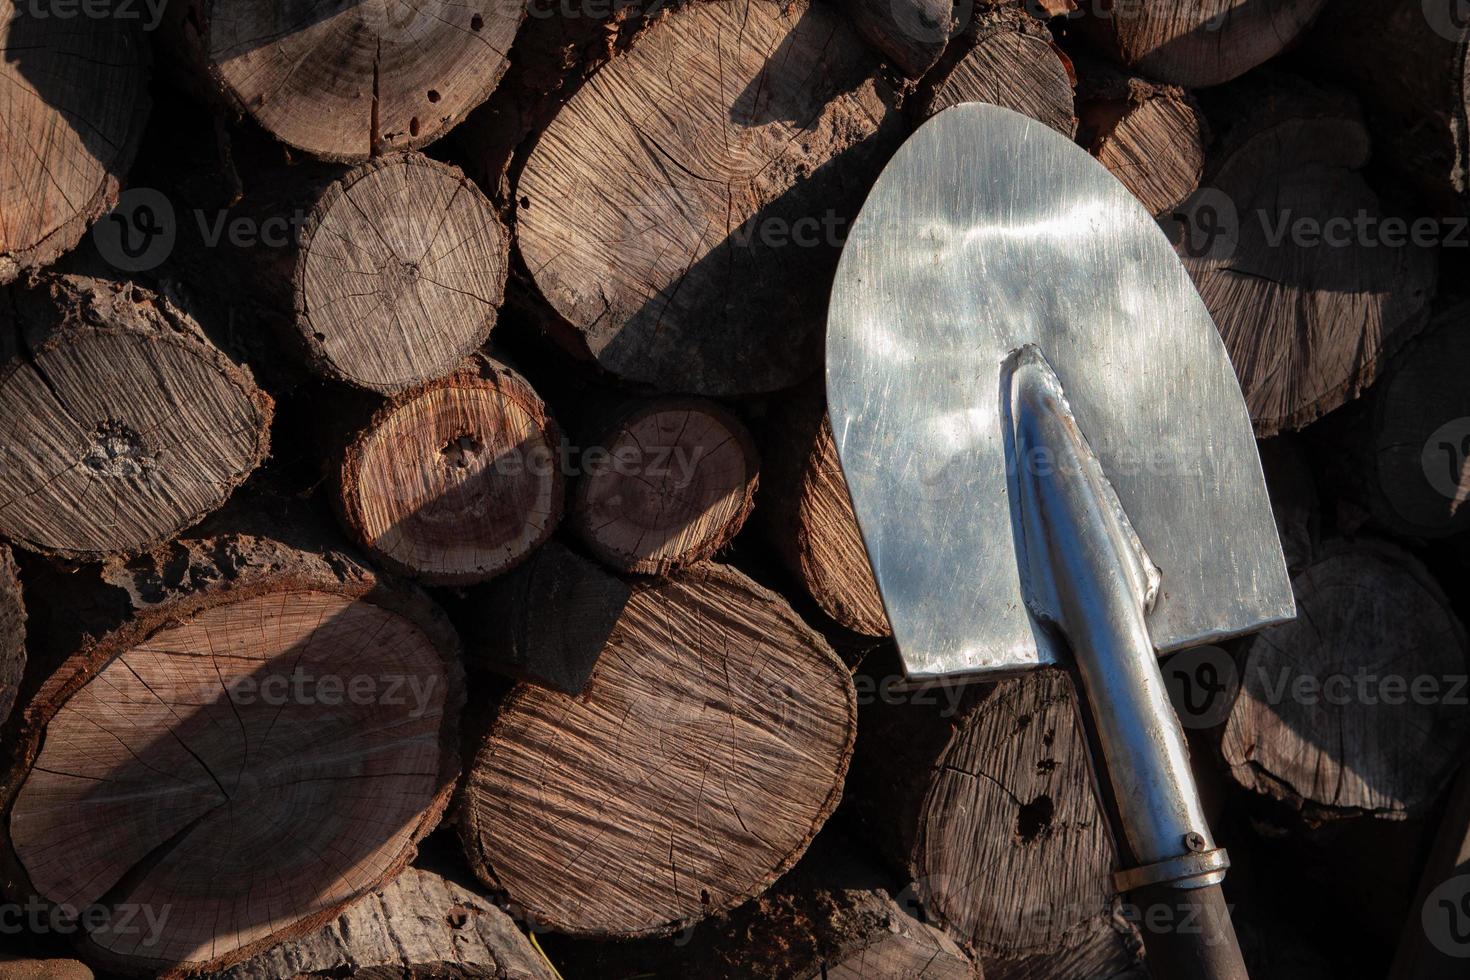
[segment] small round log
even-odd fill
[[[49,15],[45,4],[11,3],[0,10],[0,79],[7,94],[0,141],[0,285],[9,282],[26,270],[41,269],[75,246],[87,228],[117,202],[120,184],[133,162],[149,110],[150,47],[136,18]]]
[[[26,666],[26,610],[23,602],[19,572],[10,549],[0,544],[0,725],[8,718],[16,700]]]
[[[490,95],[506,69],[508,52],[525,12],[524,3],[489,0],[407,3],[378,0],[333,4],[260,4],[252,0],[183,0],[169,4],[162,36],[193,89],[251,118],[278,140],[321,159],[355,163],[390,151],[421,148],[439,137]]]
[[[518,685],[506,699],[468,769],[459,823],[465,851],[480,878],[507,894],[513,909],[537,925],[580,936],[604,938],[667,934],[759,894],[795,863],[839,801],[855,734],[856,699],[850,676],[831,649],[779,598],[728,567],[704,564],[640,588],[625,605],[585,690],[577,698],[531,685]]]
[[[134,285],[68,276],[43,278],[28,288],[11,290],[11,302],[0,304],[0,535],[29,550],[79,560],[141,552],[171,537],[220,506],[267,454],[273,401],[257,388],[248,370],[233,363],[206,339],[199,325],[165,298]]]
[[[926,74],[940,58],[958,28],[953,0],[846,0],[844,7],[866,40],[907,77],[917,79]]]
[[[713,556],[740,531],[753,506],[759,470],[758,454],[744,425],[730,413],[712,402],[689,399],[660,399],[628,407],[582,451],[582,470],[571,504],[571,526],[596,558],[618,571],[663,575]]]
[[[846,227],[902,130],[891,96],[876,80],[878,62],[840,10],[806,0],[736,0],[682,6],[643,32],[630,49],[604,66],[569,100],[535,143],[516,185],[518,245],[534,284],[551,308],[546,327],[568,349],[626,380],[668,392],[718,396],[765,392],[787,387],[818,370],[826,297]]]
[[[111,971],[177,976],[219,969],[322,925],[400,872],[442,813],[459,772],[457,721],[464,700],[456,637],[442,614],[421,594],[387,585],[345,554],[300,551],[267,539],[234,537],[175,543],[145,558],[70,575],[64,601],[54,593],[44,647],[49,657],[74,649],[11,721],[13,752],[0,783],[6,828],[2,857],[13,894],[70,909],[81,924],[80,952]]]
[[[488,358],[478,355],[455,373],[393,397],[353,437],[343,453],[339,469],[338,511],[348,532],[386,567],[434,584],[473,584],[512,568],[549,537],[561,517],[564,498],[560,432],[540,398],[519,373]]]
[[[1233,777],[1242,787],[1289,804],[1313,824],[1359,814],[1397,820],[1421,811],[1434,800],[1465,753],[1470,737],[1470,717],[1464,708],[1467,649],[1464,630],[1439,588],[1416,558],[1391,546],[1362,544],[1330,548],[1293,579],[1299,614],[1294,621],[1267,629],[1250,640],[1242,670],[1241,690],[1223,733],[1222,753]]]

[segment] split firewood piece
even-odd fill
[[[251,247],[240,249],[267,303],[284,313],[293,345],[304,351],[308,365],[320,375],[390,395],[447,374],[488,339],[504,296],[510,238],[485,195],[457,168],[416,153],[390,155],[344,172],[340,167],[306,166],[266,175],[262,191],[240,208],[262,228],[295,236],[282,247]]]
[[[710,395],[748,394],[784,388],[818,370],[827,293],[846,226],[903,130],[890,93],[876,80],[878,61],[840,11],[808,0],[736,0],[682,6],[641,34],[632,48],[603,67],[567,102],[533,148],[516,187],[519,247],[536,286],[555,314],[546,325],[555,338],[616,376],[670,392]]]
[[[953,0],[846,0],[845,7],[865,39],[891,63],[909,78],[919,78],[935,65],[959,27]]]
[[[352,905],[337,918],[314,933],[289,941],[217,975],[222,980],[276,980],[283,977],[300,978],[354,976],[420,980],[481,977],[508,980],[554,980],[555,972],[507,914],[480,896],[432,872],[410,867],[385,887]]]
[[[1212,125],[1224,120],[1224,142],[1207,171],[1206,186],[1177,209],[1181,255],[1226,342],[1259,437],[1299,428],[1354,398],[1376,378],[1388,356],[1423,326],[1436,285],[1436,253],[1408,233],[1408,222],[1388,214],[1358,172],[1369,157],[1369,137],[1354,103],[1346,97],[1286,79],[1269,77],[1235,87],[1210,108]]]
[[[911,877],[914,896],[929,916],[979,952],[988,976],[1013,970],[1017,976],[1113,976],[1134,964],[1141,942],[1119,913],[1119,897],[1111,880],[1116,861],[1107,823],[1093,793],[1086,744],[1071,683],[1062,671],[1045,670],[999,684],[983,700],[954,688],[911,693],[911,704],[895,704],[892,697],[878,697],[864,714],[850,793],[870,834]]]
[[[856,696],[848,671],[819,635],[806,626],[783,600],[731,568],[707,563],[640,587],[625,605],[585,690],[577,697],[522,684],[507,697],[468,769],[459,821],[465,852],[480,878],[506,893],[516,914],[553,931],[602,938],[667,934],[761,893],[796,862],[839,801],[856,730]]]
[[[80,560],[143,551],[176,534],[220,506],[267,454],[273,405],[246,369],[233,363],[207,340],[198,323],[166,299],[137,286],[73,276],[49,276],[0,298],[0,535],[29,550]]]
[[[1466,958],[1470,956],[1470,937],[1467,933],[1467,912],[1470,908],[1470,766],[1464,766],[1457,777],[1424,868],[1416,899],[1410,908],[1389,976],[1390,980],[1457,980],[1464,976]]]
[[[26,660],[26,611],[23,603],[19,573],[10,549],[0,544],[0,725],[7,719],[15,702],[25,670]]]
[[[7,93],[5,111],[0,122],[0,160],[6,161],[0,179],[0,285],[12,281],[23,271],[44,267],[77,244],[88,227],[117,202],[120,183],[133,163],[150,106],[148,85],[151,69],[148,42],[137,21],[114,16],[48,16],[46,5],[13,3],[0,10],[0,78]]]
[[[1241,688],[1223,734],[1222,753],[1233,778],[1243,787],[1287,803],[1312,823],[1363,814],[1396,820],[1420,811],[1436,798],[1470,744],[1470,721],[1463,707],[1467,654],[1465,631],[1425,568],[1413,556],[1387,545],[1363,543],[1331,547],[1293,580],[1299,614],[1294,621],[1267,629],[1251,639],[1242,668]]]
[[[526,562],[503,577],[469,591],[459,610],[467,663],[570,694],[582,693],[632,593],[632,587],[594,562],[580,556],[552,538],[534,552]]]
[[[1304,48],[1314,67],[1326,76],[1341,79],[1363,100],[1376,134],[1376,157],[1422,193],[1426,201],[1443,214],[1464,214],[1470,207],[1470,137],[1464,122],[1470,109],[1470,89],[1464,69],[1470,38],[1470,21],[1454,0],[1425,0],[1421,3],[1383,5],[1369,0],[1334,0],[1329,13],[1314,30]]]
[[[262,538],[234,537],[177,542],[129,564],[96,567],[73,574],[63,596],[54,595],[44,647],[50,655],[73,651],[28,700],[13,733],[14,759],[0,786],[9,838],[0,854],[17,892],[57,906],[83,909],[82,954],[111,970],[176,976],[219,969],[322,925],[400,872],[442,813],[459,772],[458,720],[464,697],[456,637],[444,616],[420,593],[386,584],[345,554],[301,551]]]
[[[820,387],[808,385],[775,408],[764,431],[765,473],[758,512],[762,532],[784,562],[826,614],[848,629],[870,636],[886,636],[892,633],[861,536],[836,450]]]
[[[1291,45],[1324,6],[1327,0],[1276,0],[1243,4],[1236,0],[1143,0],[1120,5],[1080,4],[1089,15],[1078,21],[1083,32],[1095,45],[1121,65],[1162,82],[1191,87],[1212,86],[1235,78],[1273,57]]]
[[[512,568],[551,535],[562,514],[564,498],[560,432],[538,395],[518,372],[479,354],[453,374],[399,394],[377,411],[345,448],[339,470],[338,511],[348,532],[370,553],[392,569],[435,584],[473,584]]]
[[[634,404],[624,409],[582,450],[580,477],[571,502],[571,525],[595,557],[615,570],[643,574],[665,574],[713,556],[739,532],[753,507],[760,461],[745,425],[714,402],[692,399],[662,399]]]
[[[1202,179],[1210,133],[1199,102],[1178,86],[1161,85],[1120,71],[1098,60],[1079,61],[1079,140],[1133,193],[1152,215],[1164,214],[1198,190]]]
[[[978,11],[950,53],[946,55],[931,79],[925,82],[918,95],[919,119],[926,119],[944,109],[960,103],[981,102],[999,105],[1027,115],[1070,137],[1075,134],[1074,81],[1069,63],[1056,46],[1048,29],[1019,6],[1006,5]]]
[[[259,4],[251,0],[185,0],[168,5],[162,36],[194,89],[237,111],[249,114],[262,128],[286,144],[325,160],[357,162],[389,151],[420,148],[439,137],[491,94],[506,68],[508,52],[525,11],[524,3],[475,0],[457,2],[391,3],[378,0],[332,5]]]

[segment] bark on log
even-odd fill
[[[564,346],[621,378],[671,392],[713,395],[749,394],[785,388],[818,369],[825,300],[844,229],[901,132],[901,120],[876,77],[877,61],[841,13],[820,3],[734,0],[683,6],[639,36],[632,48],[600,69],[542,132],[516,183],[518,245],[536,287],[554,311],[546,327]]]
[[[956,4],[951,0],[847,0],[843,5],[865,39],[892,64],[910,78],[919,79],[935,65],[960,26],[956,16]]]
[[[1466,958],[1470,956],[1470,765],[1461,769],[1449,798],[1423,872],[1421,883],[1404,925],[1402,936],[1388,980],[1455,980],[1464,976]]]
[[[396,395],[350,440],[340,462],[337,507],[346,529],[359,543],[388,568],[438,585],[474,584],[514,567],[551,535],[562,514],[564,499],[560,432],[537,394],[519,373],[479,354],[452,375]]]
[[[1323,548],[1323,555],[1293,579],[1299,618],[1256,635],[1247,646],[1240,691],[1222,736],[1223,758],[1239,785],[1290,805],[1311,825],[1358,814],[1397,820],[1423,811],[1439,793],[1470,743],[1470,719],[1463,706],[1467,658],[1466,634],[1443,594],[1417,559],[1389,545],[1362,543]]]
[[[360,900],[315,933],[291,940],[217,975],[222,980],[277,980],[281,978],[351,977],[373,980],[554,980],[556,974],[508,915],[485,899],[432,872],[410,867],[380,890]]]
[[[447,374],[487,341],[503,300],[508,265],[509,237],[487,198],[459,169],[413,152],[381,158],[344,172],[341,167],[305,166],[265,172],[255,180],[264,190],[242,204],[239,215],[289,240],[245,243],[236,253],[265,302],[285,316],[290,343],[302,351],[310,368],[322,376],[389,395]]]
[[[632,593],[632,586],[552,539],[537,549],[524,564],[498,580],[469,591],[459,611],[467,663],[572,695],[582,693]]]
[[[168,4],[162,35],[188,88],[251,118],[276,139],[321,159],[355,163],[390,151],[421,148],[439,137],[489,96],[505,70],[509,49],[525,11],[524,3],[475,0],[453,3],[396,4],[372,0],[324,5],[262,5],[251,0],[182,0]]]
[[[691,399],[661,399],[630,405],[603,422],[603,428],[581,451],[582,471],[571,501],[571,526],[596,558],[617,571],[663,575],[714,556],[742,527],[754,504],[760,461],[748,431],[736,417],[713,402]]]
[[[1267,0],[1261,3],[1240,4],[1237,0],[1122,0],[1116,3],[1082,5],[1090,15],[1079,21],[1085,35],[1102,51],[1122,65],[1162,82],[1190,87],[1210,86],[1232,80],[1287,49],[1320,11],[1327,0]]]
[[[456,637],[441,613],[421,594],[384,583],[340,552],[306,553],[263,538],[235,537],[178,542],[143,559],[78,572],[47,613],[44,648],[50,657],[74,650],[55,673],[37,677],[38,690],[6,728],[10,755],[0,789],[8,835],[1,851],[9,897],[84,909],[81,953],[112,970],[170,975],[219,969],[320,926],[400,872],[442,813],[459,772],[457,721],[464,700]]]
[[[459,821],[466,852],[479,877],[508,895],[512,908],[539,927],[596,938],[666,934],[759,894],[797,861],[839,800],[855,734],[856,698],[848,671],[822,639],[802,623],[785,602],[728,567],[708,563],[640,588],[626,604],[585,691],[577,698],[533,686],[519,685],[504,702],[468,771]]]
[[[1375,132],[1379,158],[1422,193],[1428,203],[1444,214],[1463,214],[1470,209],[1470,137],[1466,125],[1470,96],[1465,70],[1470,23],[1455,0],[1425,0],[1421,3],[1383,4],[1367,0],[1334,0],[1330,12],[1313,31],[1305,48],[1313,66],[1326,76],[1342,80],[1363,100]]]
[[[77,560],[141,552],[180,532],[222,504],[267,454],[273,401],[257,388],[248,370],[231,362],[207,340],[198,324],[166,299],[137,286],[73,276],[49,276],[0,298],[0,535],[29,550]]]
[[[1208,106],[1211,120],[1226,132],[1207,173],[1206,187],[1178,209],[1181,255],[1222,334],[1242,384],[1259,437],[1300,428],[1355,397],[1375,379],[1387,357],[1423,326],[1436,283],[1436,254],[1384,219],[1386,210],[1358,172],[1369,157],[1369,137],[1354,103],[1341,95],[1278,76],[1236,86]]]
[[[8,718],[14,705],[26,666],[26,611],[23,603],[19,573],[10,549],[0,544],[0,726]]]
[[[78,960],[50,958],[43,959],[0,955],[0,980],[93,980],[94,973]]]
[[[0,190],[0,286],[28,270],[43,268],[76,245],[88,227],[116,203],[120,184],[132,164],[150,107],[148,88],[151,65],[148,42],[136,20],[112,16],[48,16],[44,5],[13,3],[0,12],[0,81],[8,94],[0,135],[0,160],[5,160]]]
[[[891,632],[840,467],[821,388],[809,385],[777,405],[763,429],[765,479],[757,511],[764,536],[826,614],[848,629],[869,636],[888,636]]]
[[[922,86],[918,95],[919,119],[926,119],[953,105],[970,102],[984,102],[1015,110],[1038,120],[1070,137],[1076,132],[1072,70],[1069,62],[1056,47],[1048,29],[1018,6],[1004,6],[979,10],[931,79]]]

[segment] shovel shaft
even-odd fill
[[[1163,884],[1142,888],[1129,896],[1137,914],[1137,924],[1144,939],[1148,969],[1152,980],[1249,980],[1220,884],[1198,888],[1182,889]]]

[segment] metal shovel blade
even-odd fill
[[[875,576],[911,681],[960,675],[993,676],[1060,661],[1061,641],[1028,607],[1024,546],[1012,493],[1016,466],[1047,467],[1046,458],[1012,458],[1005,429],[1006,364],[1015,352],[1032,345],[1056,374],[1079,428],[1161,581],[1146,624],[1157,652],[1219,640],[1292,618],[1294,602],[1243,396],[1218,332],[1165,235],[1133,196],[1085,151],[1038,121],[998,107],[969,103],[945,110],[922,126],[888,164],[857,218],[842,254],[829,306],[827,353],[829,410],[836,444]]]

